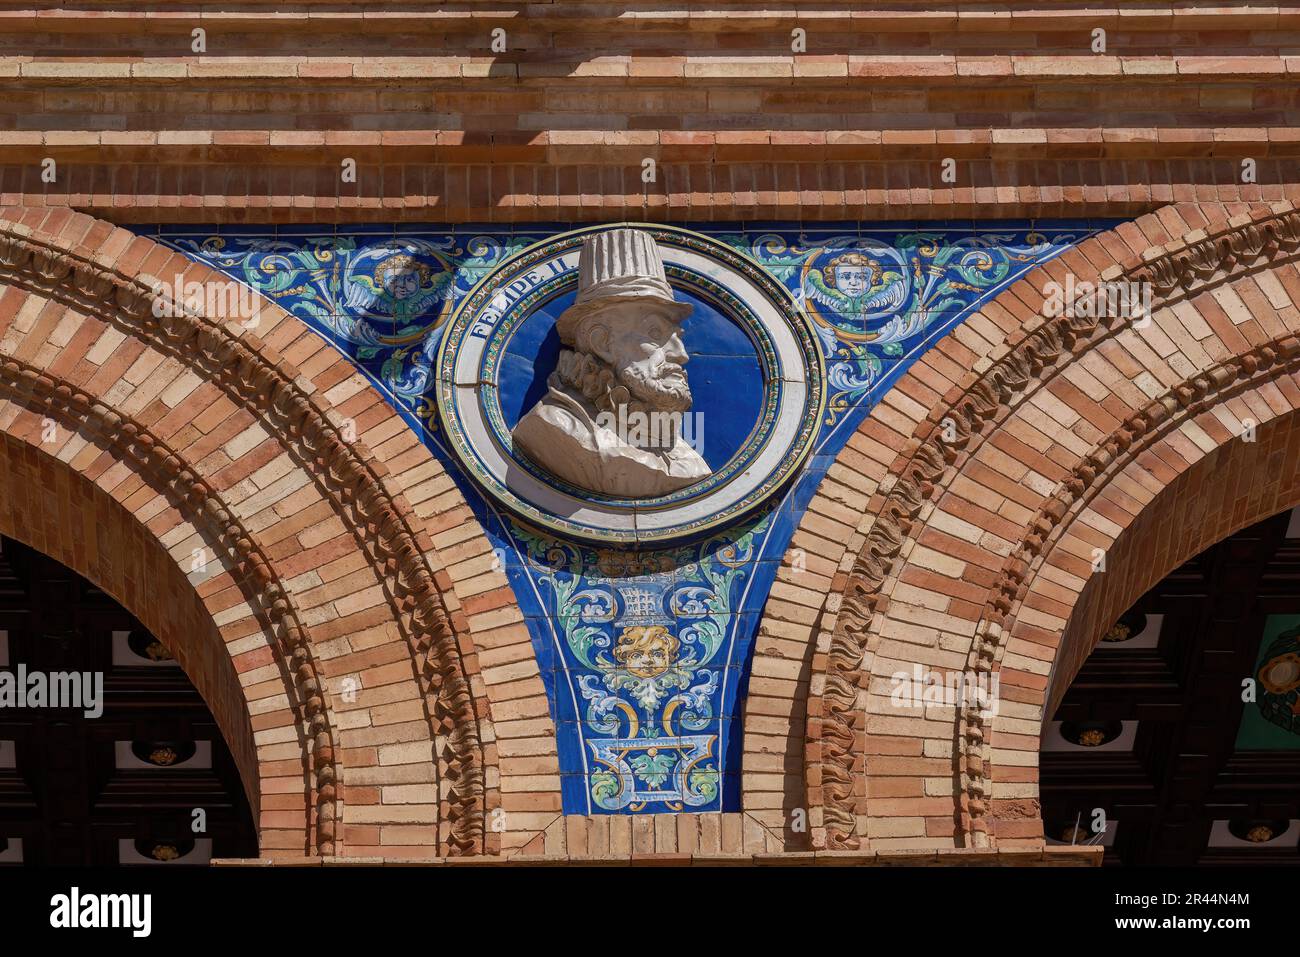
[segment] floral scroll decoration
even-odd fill
[[[173,246],[237,278],[326,333],[360,363],[377,365],[377,376],[421,417],[432,424],[434,407],[427,393],[431,385],[431,366],[444,323],[456,305],[482,274],[532,241],[508,237],[476,236],[461,243],[455,235],[427,236],[306,235],[294,238],[250,234],[172,238]]]
[[[813,320],[826,358],[829,388],[825,425],[834,426],[860,406],[889,370],[951,326],[955,318],[1020,273],[1088,235],[1027,229],[978,233],[938,227],[933,230],[880,232],[875,237],[848,232],[807,236],[792,232],[720,233],[718,238],[754,259],[789,288]],[[446,318],[482,276],[540,238],[524,234],[460,234],[454,231],[402,234],[263,234],[247,232],[167,236],[168,244],[244,282],[323,331],[381,380],[391,394],[436,431],[431,368]]]
[[[556,540],[515,523],[513,537],[525,548],[530,574],[552,597],[564,671],[578,700],[581,743],[588,759],[587,785],[594,808],[608,812],[645,810],[657,802],[665,811],[718,807],[721,783],[721,736],[728,704],[735,704],[735,690],[725,680],[739,663],[726,660],[735,626],[742,585],[751,574],[770,516],[690,546],[639,553],[594,548]]]
[[[740,810],[740,712],[753,643],[772,579],[810,495],[853,430],[901,371],[972,311],[1020,276],[1097,231],[1097,223],[1068,224],[937,224],[921,227],[841,223],[803,229],[796,224],[771,224],[747,231],[732,224],[697,227],[751,258],[789,289],[810,318],[826,363],[828,393],[825,417],[810,464],[764,517],[749,518],[695,544],[636,551],[597,548],[547,537],[494,508],[448,450],[436,412],[434,362],[448,317],[477,284],[510,257],[552,237],[559,227],[323,227],[166,227],[141,231],[261,293],[307,323],[351,359],[403,415],[450,474],[501,555],[531,636],[555,725],[565,813],[645,813]],[[1288,715],[1296,691],[1288,688],[1276,692]],[[1280,689],[1286,668],[1276,664],[1267,674]]]
[[[779,233],[722,237],[730,244],[753,257],[793,292],[815,324],[825,354],[830,387],[825,424],[831,427],[864,399],[882,377],[883,371],[929,339],[937,328],[946,328],[952,318],[1025,268],[1042,261],[1060,242],[1073,242],[1075,237],[1047,236],[1030,230],[1022,233],[961,234],[944,231],[901,233],[884,240],[856,235],[822,236],[790,242]]]

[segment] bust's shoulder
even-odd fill
[[[552,388],[547,395],[543,396],[516,425],[513,431],[514,436],[527,442],[529,438],[540,438],[590,449],[595,449],[595,421],[581,404],[564,393]]]

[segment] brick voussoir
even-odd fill
[[[1177,261],[1184,253],[1199,257],[1213,254],[1208,251],[1215,248],[1221,252],[1246,248],[1253,250],[1255,245],[1243,245],[1243,231],[1248,231],[1249,235],[1277,235],[1263,231],[1278,228],[1293,257],[1298,237],[1295,233],[1294,214],[1290,206],[1272,207],[1254,207],[1247,213],[1228,215],[1225,209],[1210,204],[1203,209],[1178,207],[1166,210],[1164,216],[1149,216],[1120,228],[1119,233],[1133,232],[1154,245],[1143,249],[1133,242],[1125,243],[1125,249],[1136,253],[1128,256],[1127,270],[1143,269],[1147,263],[1164,256]],[[1215,355],[1229,357],[1227,361],[1241,363],[1240,368],[1263,378],[1259,387],[1241,394],[1247,408],[1262,421],[1275,424],[1294,409],[1290,402],[1268,403],[1266,396],[1280,395],[1280,383],[1294,382],[1294,371],[1274,365],[1262,366],[1248,355],[1253,349],[1273,349],[1273,354],[1279,354],[1277,346],[1264,343],[1267,338],[1262,329],[1250,338],[1243,337],[1233,325],[1211,316],[1208,324],[1221,335],[1230,335],[1222,347],[1214,351]],[[1059,649],[1066,646],[1059,639],[1060,635],[1049,628],[1033,626],[1022,621],[1014,624],[1011,653],[1004,662],[1003,673],[1004,688],[1018,701],[1044,701],[1049,692],[1046,676],[1023,671],[1032,661],[1044,664],[1062,653]],[[1293,268],[1284,260],[1269,271],[1268,255],[1278,256],[1267,246],[1257,260],[1251,251],[1238,260],[1237,269],[1247,273],[1228,282],[1220,278],[1214,280],[1221,288],[1230,308],[1237,309],[1237,303],[1246,303],[1245,307],[1256,320],[1268,320],[1277,303],[1269,300],[1264,292],[1268,276]],[[1151,497],[1156,489],[1118,474],[1104,488],[1095,502],[1098,507],[1124,505],[1123,511],[1107,511],[1107,522],[1120,522],[1119,527],[1148,520],[1154,504]],[[1080,421],[1092,420],[1098,426],[1088,434],[1102,434],[1120,424],[1120,417],[1137,411],[1132,404],[1126,410],[1122,404],[1113,404],[1115,396],[1130,395],[1140,407],[1148,401],[1146,393],[1139,390],[1123,393],[1112,393],[1105,406],[1089,407],[1093,400],[1072,386],[1066,389],[1066,380],[1058,379],[1053,382],[1051,390],[1083,417]],[[1072,270],[1080,271],[1079,279],[1095,279],[1100,271],[1110,275],[1122,275],[1123,271],[1115,272],[1117,257],[1109,253],[1116,247],[1108,242],[1108,237],[1101,237],[1097,242],[1080,249],[1062,264]],[[995,434],[978,437],[988,447],[1000,447],[1050,475],[1057,474],[1056,467],[1009,437],[1005,430],[1013,428],[1017,416],[1027,414],[1038,405],[1034,403],[1023,403],[1013,409],[1006,421],[997,424]],[[1191,503],[1194,499],[1188,496],[1178,497],[1169,485],[1203,479],[1196,462],[1208,461],[1203,451],[1187,443],[1190,447],[1181,455],[1174,453],[1179,478],[1163,477],[1160,482],[1166,486],[1155,501]],[[966,558],[971,562],[991,565],[995,568],[1003,564],[1001,552],[982,560],[979,549],[957,543],[932,528],[928,531],[911,530],[908,535],[922,542],[929,541],[933,547],[940,550],[934,554],[970,551]],[[1021,570],[1016,574],[1031,574],[1031,582],[1042,582],[1050,590],[1041,597],[1021,598],[1024,603],[1015,606],[1026,609],[1025,616],[1030,617],[1030,608],[1058,608],[1066,612],[1071,604],[1066,598],[1047,598],[1046,594],[1055,595],[1060,586],[1040,578],[1032,578],[1032,566],[1018,561],[1006,567]],[[1214,540],[1232,528],[1197,528],[1203,542],[1179,540],[1176,553],[1160,561],[1156,568],[1168,568],[1200,550],[1201,545]],[[1289,500],[1284,496],[1251,496],[1252,512],[1244,515],[1238,509],[1232,513],[1232,527],[1239,527],[1268,514]],[[989,834],[989,826],[979,823],[984,814],[993,814],[993,834],[1004,829],[997,817],[998,811],[971,797],[973,813],[966,826],[975,828],[975,834]],[[883,586],[885,597],[893,587],[893,580],[923,583],[931,572],[923,568],[917,568],[904,549],[901,577],[888,579]],[[1088,560],[1065,555],[1058,548],[1045,557],[1044,562],[1054,567],[1081,565],[1077,574],[1085,577],[1068,578],[1082,585],[1088,573]],[[1037,747],[1037,739],[1029,735],[1008,733],[994,728],[1002,747],[1033,752]],[[1250,455],[1249,450],[1263,446],[1232,441],[1236,435],[1228,430],[1219,429],[1217,441],[1207,431],[1204,436],[1213,443],[1228,442],[1221,448],[1231,449],[1234,456]],[[1066,629],[1066,641],[1084,642],[1080,650],[1072,653],[1076,662],[1088,650],[1088,641],[1095,642],[1099,632],[1086,632],[1075,636],[1073,619]],[[1132,583],[1132,594],[1111,599],[1111,614],[1118,614],[1140,591],[1143,582],[1150,576],[1151,572]],[[824,709],[809,698],[809,749],[821,737],[822,726],[813,722],[812,715],[824,715]],[[1005,357],[1030,342],[1031,338],[1013,331],[1008,337],[1011,348],[996,348],[997,353]],[[947,406],[959,400],[976,384],[967,380],[962,388],[949,390],[942,403]],[[1204,295],[1199,295],[1187,301],[1193,308],[1218,310],[1215,299]],[[991,779],[998,782],[1000,774],[1015,776],[1014,762],[999,764],[995,759]],[[1210,225],[1204,233],[1188,230],[1189,218],[1179,215],[1185,211],[1193,219],[1199,219]],[[1105,613],[1089,618],[1086,627],[1099,629],[1112,619]],[[1041,275],[1062,275],[1059,269],[1053,273],[1045,272],[1021,284],[1041,291]],[[1232,483],[1231,471],[1220,478],[1224,463],[1220,462],[1211,474],[1222,483]],[[1176,520],[1163,522],[1163,527],[1194,528],[1197,524]],[[1058,677],[1057,689],[1052,692],[1058,701],[1070,672]],[[957,465],[959,471],[978,463],[976,458],[958,458]],[[1180,431],[1172,431],[1162,442],[1187,442]],[[899,614],[886,598],[882,597],[883,613],[888,616]],[[1095,532],[1089,532],[1086,545],[1081,546],[1085,555],[1097,540]],[[932,408],[926,418],[931,425],[944,418]],[[1023,299],[1015,287],[1003,294],[1003,298]],[[977,598],[967,604],[970,612],[976,611],[982,602]],[[1128,582],[1129,578],[1121,573],[1118,577],[1108,576],[1107,581]],[[1142,468],[1137,463],[1150,457],[1144,451],[1130,468]],[[1172,544],[1162,537],[1158,539],[1143,539],[1139,541]],[[938,594],[951,594],[951,588],[941,585],[937,589]],[[1162,452],[1158,443],[1153,453],[1168,459],[1170,455]],[[1225,378],[1202,380],[1232,383],[1232,375]],[[1060,621],[1060,615],[1045,617],[1038,615],[1044,621]],[[1287,222],[1273,226],[1277,216],[1288,217]],[[1123,374],[1136,376],[1144,366],[1135,366],[1134,370]],[[1196,357],[1184,357],[1184,365],[1190,359],[1192,368],[1196,367]],[[1300,487],[1288,494],[1300,500]],[[887,773],[888,767],[877,766],[876,774]],[[1145,558],[1132,559],[1126,556],[1125,561],[1133,560],[1149,565]],[[1141,500],[1130,500],[1130,493],[1141,494]],[[868,753],[879,753],[868,740]],[[825,799],[826,790],[819,787],[816,792]],[[924,518],[927,523],[932,522],[937,512]],[[1059,540],[1063,548],[1070,539],[1063,537]],[[810,780],[816,765],[808,765]],[[814,675],[813,688],[822,687]],[[1037,388],[1037,379],[1030,379],[1031,387]],[[1225,397],[1224,401],[1230,404],[1238,399]],[[1004,490],[1009,493],[1018,486],[1010,485]],[[887,670],[893,666],[886,662],[880,665]],[[1206,357],[1206,352],[1198,347],[1198,354]],[[1295,337],[1295,332],[1285,331],[1286,336]],[[1027,833],[1040,834],[1040,830],[1031,829]],[[955,477],[944,479],[945,483],[955,481]],[[1076,360],[1081,350],[1075,345]],[[1279,280],[1275,290],[1284,288]],[[1229,358],[1238,355],[1244,356],[1239,360]],[[819,751],[817,761],[825,758]],[[1054,702],[1046,702],[1050,708]]]

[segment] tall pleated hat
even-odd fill
[[[583,320],[613,301],[643,301],[656,304],[665,316],[679,323],[691,313],[693,306],[675,300],[667,279],[657,243],[648,233],[632,228],[617,228],[596,233],[584,239],[579,258],[579,291],[575,301],[557,320],[557,331],[563,343],[573,346],[578,328]]]

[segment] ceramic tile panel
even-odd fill
[[[562,534],[502,505],[454,452],[439,400],[437,370],[447,331],[476,290],[487,291],[513,258],[560,241],[570,227],[512,229],[508,226],[142,227],[139,231],[260,291],[316,330],[354,363],[398,410],[456,481],[500,555],[529,629],[557,730],[564,809],[569,814],[739,811],[743,704],[754,638],[779,564],[805,508],[830,464],[874,404],[921,353],[1016,279],[1111,224],[1092,221],[859,224],[721,223],[680,230],[682,247],[727,249],[762,281],[783,288],[818,357],[819,368],[801,368],[777,347],[766,352],[708,275],[669,272],[676,293],[690,285],[693,311],[682,326],[690,388],[701,424],[698,450],[713,468],[737,458],[758,430],[767,395],[783,401],[823,388],[802,469],[777,481],[745,511],[714,525],[702,515],[698,532],[674,541],[650,542],[654,515],[633,514],[625,542]],[[506,433],[543,393],[560,348],[554,320],[573,300],[574,288],[561,284],[539,300],[490,356],[498,426]]]

